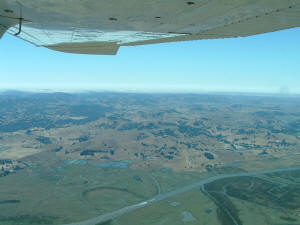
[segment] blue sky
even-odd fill
[[[47,89],[63,91],[82,90],[97,90],[163,92],[190,92],[225,91],[278,93],[283,90],[287,90],[291,93],[300,93],[300,28],[287,30],[244,38],[195,41],[132,47],[121,47],[117,56],[101,56],[69,54],[52,51],[41,47],[37,47],[6,34],[0,42],[0,89],[43,90]]]

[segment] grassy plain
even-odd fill
[[[160,193],[164,194],[195,182],[215,175],[281,168],[298,167],[300,159],[300,106],[298,97],[289,97],[220,95],[158,95],[101,93],[67,94],[61,93],[45,94],[20,93],[16,95],[0,95],[0,225],[21,225],[62,224],[79,221],[108,213],[126,206],[145,201]],[[187,224],[228,225],[263,225],[300,224],[299,172],[287,172],[249,177],[239,177],[220,180],[205,185],[206,192],[197,188],[139,209],[107,222],[106,225],[177,225]]]
[[[205,225],[216,224],[214,225],[220,224],[216,216],[216,206],[211,202],[209,198],[202,193],[199,188],[198,188],[191,191],[184,193],[178,195],[162,201],[156,204],[151,205],[147,207],[139,209],[135,211],[122,216],[112,221],[110,225],[146,225],[159,224],[164,225],[168,224],[177,225],[187,224],[196,225],[201,224]],[[188,220],[184,223],[184,212],[190,213],[193,217]]]

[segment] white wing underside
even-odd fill
[[[131,46],[145,44],[179,41],[219,38],[241,37],[296,27],[300,27],[300,0],[145,0],[141,1],[135,0],[122,1],[118,0],[92,0],[19,0],[17,4],[16,0],[0,0],[0,37],[8,28],[8,33],[13,34],[17,33],[19,29],[18,22],[19,13],[24,19],[21,33],[17,36],[38,46],[44,46],[54,50],[69,52],[92,54],[116,54],[120,46]]]

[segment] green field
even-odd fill
[[[1,178],[0,193],[0,225],[63,224],[84,220],[117,210],[121,208],[148,200],[159,193],[163,194],[180,188],[203,179],[220,174],[232,174],[246,171],[238,167],[228,167],[212,169],[208,172],[175,172],[169,169],[159,169],[150,171],[121,168],[104,168],[87,164],[80,165],[80,161],[75,161],[78,165],[68,163],[59,160],[50,152],[45,152],[27,159],[31,163],[29,167],[8,176]],[[217,224],[228,225],[235,224],[232,219],[238,224],[251,224],[252,214],[262,224],[299,224],[300,220],[299,214],[300,206],[300,172],[295,170],[290,172],[275,173],[253,177],[238,177],[222,179],[204,185],[206,191],[196,188],[126,214],[105,223],[115,225],[167,224],[178,225],[183,223],[194,224]]]

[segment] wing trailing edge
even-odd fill
[[[43,46],[50,49],[62,52],[71,53],[84,54],[105,55],[116,55],[120,46],[115,43],[111,42],[87,42],[85,43],[63,43],[55,45]]]

